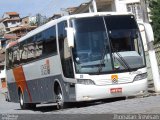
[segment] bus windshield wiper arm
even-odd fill
[[[127,68],[130,72],[131,69],[130,66],[128,64],[125,59],[121,56],[119,52],[115,52],[112,54],[116,53],[117,55],[123,63]],[[118,61],[119,61],[119,60],[118,59]]]
[[[132,69],[130,67],[126,61],[120,54],[119,52],[116,52],[117,50],[115,50],[113,48],[112,42],[110,42],[111,48],[112,49],[112,52],[114,50],[113,56],[115,52],[119,58],[119,59],[117,59],[121,64],[124,67],[123,64],[126,66],[126,68],[130,71]],[[122,61],[121,63],[120,60]],[[114,56],[114,57],[117,58]],[[120,59],[120,60],[119,59]],[[122,62],[123,62],[123,63]]]

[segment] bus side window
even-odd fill
[[[41,56],[42,56],[42,54],[43,46],[42,41],[37,41],[35,44],[35,57],[38,58]]]
[[[36,35],[35,40],[35,56],[37,60],[41,55],[42,57],[43,44],[43,38],[44,40],[42,33],[40,33]]]
[[[44,35],[43,46],[43,52],[45,55],[56,54],[57,52],[56,36],[56,33],[55,26],[52,26],[52,27],[44,31]]]
[[[35,56],[35,47],[34,40],[34,36],[30,38],[27,40],[27,54],[28,54],[27,58],[27,62],[29,62],[33,60],[34,60]]]
[[[20,58],[19,54],[20,56],[19,51],[19,45],[18,44],[15,46],[13,46],[13,66],[18,66],[19,64]]]
[[[20,52],[20,64],[26,63],[27,61],[27,44],[25,40],[24,42],[20,43],[20,48],[19,46]]]
[[[12,62],[13,58],[13,53],[12,48],[8,48],[6,52],[7,56],[6,63],[6,68],[8,69],[12,68],[13,60]]]
[[[67,41],[67,37],[65,28],[66,26],[66,22],[62,22],[58,24],[58,34],[59,48],[61,60],[62,68],[64,76],[68,78],[73,78],[74,76],[72,61],[71,56],[69,53],[70,48],[68,48]]]

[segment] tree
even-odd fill
[[[150,0],[151,15],[152,22],[153,32],[154,30],[155,43],[160,42],[160,0]]]

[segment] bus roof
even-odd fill
[[[107,16],[114,15],[133,15],[132,13],[128,12],[123,12],[125,13],[119,12],[97,12],[95,13],[87,13],[77,14],[64,16],[60,18],[53,20],[35,29],[31,31],[24,36],[17,40],[16,44],[18,43],[25,40],[25,39],[29,38],[38,33],[48,28],[49,28],[54,25],[64,20],[67,20],[71,18],[80,18],[89,17],[98,16],[102,16],[109,15]],[[10,43],[6,46],[6,49],[14,45],[15,45],[15,41],[13,44],[12,42]]]

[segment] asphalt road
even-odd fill
[[[123,100],[117,99],[111,99],[104,101],[100,101],[91,103],[87,103],[75,104],[70,108],[69,108],[62,110],[57,110],[55,104],[42,105],[38,105],[36,109],[34,110],[21,110],[18,103],[6,102],[4,96],[5,95],[0,94],[0,112],[1,116],[0,117],[3,120],[7,120],[5,119],[8,114],[8,117],[15,118],[15,120],[17,120],[16,117],[23,119],[37,118],[39,120],[43,120],[42,117],[47,116],[46,120],[52,118],[56,118],[63,119],[61,118],[68,119],[81,120],[92,117],[92,120],[97,119],[98,119],[98,116],[105,119],[108,117],[113,118],[119,118],[115,115],[120,114],[138,114],[136,115],[143,114],[160,114],[160,95],[141,98],[136,98]],[[156,118],[160,119],[160,115],[156,117]],[[137,117],[139,116],[134,116]]]

